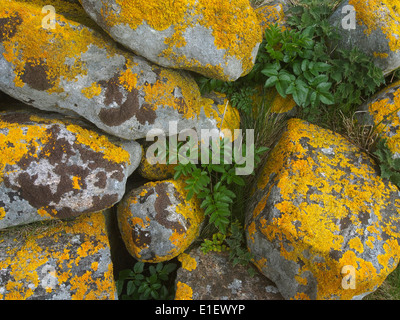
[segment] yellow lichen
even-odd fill
[[[173,26],[174,34],[170,37],[165,38],[164,43],[169,46],[160,54],[172,60],[180,60],[179,63],[189,67],[197,68],[200,63],[196,60],[187,58],[183,56],[176,57],[173,53],[175,48],[179,48],[187,45],[183,32],[197,24],[212,30],[215,48],[225,50],[225,58],[234,57],[242,62],[243,74],[248,73],[253,65],[252,61],[251,52],[261,40],[261,30],[259,30],[257,17],[247,0],[239,0],[235,1],[227,0],[218,1],[212,0],[182,0],[174,1],[170,0],[159,3],[147,3],[137,0],[130,1],[116,0],[115,2],[119,7],[117,12],[114,6],[104,4],[101,14],[110,28],[119,24],[127,24],[134,30],[145,22],[154,30],[161,31]],[[209,69],[221,68],[223,66],[210,66]]]
[[[74,176],[72,177],[73,187],[75,189],[80,190],[81,188],[80,182],[81,178],[76,176]]]
[[[192,257],[189,254],[183,253],[178,256],[178,262],[179,260],[182,264],[182,268],[186,270],[191,271],[195,270],[197,268],[197,264],[196,259]]]
[[[84,94],[86,98],[90,99],[101,94],[102,89],[101,88],[98,84],[94,82],[90,87],[82,89],[82,94]]]
[[[1,220],[5,217],[6,213],[4,208],[2,207],[0,207],[0,220]]]
[[[107,53],[107,59],[117,58],[125,60],[125,65],[121,68],[115,70],[119,83],[128,93],[137,90],[145,92],[144,99],[149,104],[146,108],[166,107],[178,110],[184,117],[192,119],[198,116],[200,95],[194,80],[172,70],[162,70],[160,79],[153,83],[139,85],[137,81],[140,71],[133,72],[133,68],[138,65],[134,61],[134,56],[123,50],[119,49],[114,43],[97,31],[97,27],[87,17],[82,7],[76,4],[67,4],[62,1],[52,1],[56,11],[56,29],[42,29],[42,21],[44,17],[41,11],[44,6],[48,4],[44,0],[18,1],[0,0],[0,17],[5,19],[18,17],[20,24],[16,28],[16,32],[11,33],[7,30],[7,37],[2,43],[4,47],[3,58],[9,62],[14,70],[14,84],[19,87],[25,86],[24,77],[28,71],[36,74],[40,71],[43,82],[38,90],[43,90],[50,94],[64,92],[64,82],[75,82],[79,79],[88,75],[88,67],[82,56],[92,48],[97,48]],[[80,91],[86,98],[90,99],[101,94],[102,88],[99,83],[93,82]],[[174,94],[178,86],[183,96],[177,99]],[[160,5],[164,8],[164,4]]]
[[[185,183],[181,180],[166,180],[146,183],[140,193],[135,193],[127,197],[124,201],[124,205],[119,206],[118,211],[119,221],[124,221],[120,226],[121,233],[128,251],[134,256],[141,258],[142,261],[155,263],[169,260],[181,254],[195,239],[198,236],[200,225],[204,218],[204,214],[197,197],[193,197],[189,202],[179,201],[172,209],[180,216],[182,220],[187,221],[187,225],[184,223],[180,223],[183,230],[178,230],[173,227],[170,228],[172,233],[168,239],[173,248],[163,256],[156,256],[147,260],[142,257],[142,251],[149,247],[148,243],[145,244],[139,243],[139,239],[132,238],[132,229],[143,230],[149,229],[151,220],[146,218],[146,223],[143,219],[134,216],[135,212],[131,212],[133,205],[140,203],[140,198],[146,195],[150,190],[154,188],[160,183],[173,185],[174,194],[185,200],[188,191],[184,189]],[[172,195],[165,194],[170,198]]]
[[[355,253],[362,253],[365,249],[358,237],[351,238],[348,244],[349,250],[342,251],[346,244],[337,222],[347,218],[351,224],[360,225],[365,213],[372,210],[379,221],[372,222],[368,230],[371,234],[365,244],[372,248],[375,241],[384,231],[393,239],[398,239],[400,234],[388,225],[380,223],[381,213],[388,206],[390,194],[398,192],[393,184],[386,185],[376,173],[373,166],[369,166],[365,155],[339,135],[297,119],[291,119],[288,123],[288,127],[277,145],[272,151],[257,182],[257,188],[265,194],[270,194],[272,186],[276,186],[280,192],[280,200],[275,202],[275,207],[281,214],[268,222],[264,217],[265,197],[260,201],[253,211],[253,218],[259,221],[257,228],[269,241],[297,244],[293,246],[287,245],[280,247],[281,255],[287,260],[297,262],[299,259],[305,263],[300,269],[299,276],[306,270],[311,271],[317,282],[317,299],[329,299],[333,294],[343,299],[348,299],[355,295],[370,291],[381,282],[388,273],[383,272],[378,274],[370,262],[357,257]],[[346,265],[355,265],[358,279],[365,279],[365,273],[369,276],[368,280],[358,283],[356,290],[344,290],[341,286],[341,267]],[[346,155],[351,153],[366,160],[357,168]],[[309,147],[327,150],[318,154],[318,158],[307,155]],[[309,254],[324,257],[325,263],[316,263],[309,259]],[[388,247],[385,252],[399,261],[398,255],[394,254],[395,247]],[[331,252],[344,252],[342,258],[335,259],[331,256]],[[398,223],[399,217],[393,216],[393,223]],[[364,183],[349,183],[353,180]],[[304,280],[298,278],[300,285]],[[254,225],[250,224],[254,230]]]
[[[108,139],[106,135],[101,135],[91,130],[86,129],[77,125],[71,124],[67,126],[67,130],[71,132],[76,134],[76,142],[89,147],[92,151],[103,153],[104,158],[115,163],[126,163],[130,164],[130,154],[120,146],[113,143]]]
[[[193,298],[193,291],[191,287],[186,284],[179,281],[178,280],[177,287],[175,296],[175,300],[192,300]]]
[[[400,81],[398,81],[387,88],[381,93],[368,105],[368,110],[373,118],[374,123],[377,127],[376,128],[377,131],[385,136],[387,140],[388,147],[394,154],[400,152],[400,131],[397,129],[400,125],[400,119],[398,115],[400,108]],[[393,98],[390,100],[384,92],[393,90]],[[382,93],[383,97],[380,97]]]
[[[40,232],[31,232],[22,240],[15,239],[20,245],[13,244],[4,248],[4,259],[0,261],[0,269],[10,270],[8,281],[4,284],[5,290],[4,299],[26,299],[32,296],[37,288],[42,285],[47,292],[57,291],[62,286],[68,289],[67,283],[71,284],[67,293],[71,295],[72,299],[113,299],[115,292],[115,285],[112,275],[112,264],[110,264],[102,279],[93,279],[91,271],[87,271],[82,276],[76,275],[72,277],[71,270],[75,268],[82,268],[79,261],[89,253],[93,255],[101,253],[105,248],[109,246],[107,234],[105,230],[105,216],[101,213],[81,215],[73,221],[49,225],[44,228],[40,227]],[[81,246],[76,251],[72,242],[61,243],[51,246],[47,246],[48,242],[57,243],[61,235],[77,236],[84,240]],[[54,278],[54,282],[45,283],[41,280],[45,271]],[[92,262],[92,270],[97,269],[98,264]]]

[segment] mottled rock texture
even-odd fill
[[[185,184],[183,180],[164,180],[162,181],[150,182],[127,193],[123,199],[118,205],[118,211],[117,213],[119,228],[127,249],[134,258],[144,262],[151,262],[155,263],[169,260],[177,256],[189,247],[189,246],[198,236],[201,224],[204,218],[204,214],[196,197],[194,197],[189,201],[185,201],[187,192],[184,188]]]
[[[86,14],[81,6],[65,0],[55,0],[51,4],[56,10],[55,29],[46,29],[42,24],[46,19],[41,8],[49,3],[43,0],[0,0],[0,89],[13,97],[39,109],[67,114],[78,114],[110,134],[127,139],[135,139],[144,138],[150,129],[160,128],[168,135],[169,121],[177,121],[179,130],[193,127],[199,124],[199,116],[201,108],[199,89],[192,77],[187,73],[163,68],[133,54],[118,48],[114,41],[102,32]]]
[[[282,298],[275,285],[261,274],[250,276],[246,267],[239,265],[233,266],[229,259],[229,252],[210,252],[205,255],[201,252],[200,248],[196,248],[187,253],[183,253],[177,258],[183,265],[177,272],[176,283],[177,289],[175,299],[178,300],[281,300]]]
[[[364,124],[374,125],[376,132],[379,132],[381,136],[385,138],[387,142],[387,145],[392,153],[394,158],[400,158],[400,130],[399,132],[400,124],[400,81],[397,81],[380,92],[378,93],[360,107],[358,115],[360,120]]]
[[[94,300],[103,299],[112,300],[117,298],[109,245],[103,212],[83,215],[75,219],[66,221],[53,221],[15,228],[11,230],[0,231],[0,300]]]
[[[255,263],[261,272],[274,282],[285,299],[358,299],[375,290],[396,267],[399,261],[400,247],[400,218],[399,211],[400,201],[398,189],[392,184],[382,179],[377,173],[373,160],[339,135],[298,119],[291,119],[276,147],[272,150],[256,184],[247,216],[246,232],[248,247],[255,257]],[[352,268],[354,272],[353,277],[355,287],[351,289],[344,285],[345,273]]]
[[[141,147],[136,141],[127,141],[100,133],[91,126],[78,120],[68,119],[61,119],[59,114],[30,113],[26,111],[0,113],[0,229],[41,220],[70,218],[85,213],[97,212],[112,206],[122,198],[125,192],[125,184],[128,177],[138,166],[141,158]]]
[[[165,67],[178,68],[197,72],[206,76],[226,80],[235,80],[249,72],[254,64],[257,51],[262,39],[257,17],[248,0],[188,0],[153,2],[113,0],[100,1],[90,0],[81,0],[82,5],[91,17],[116,40],[139,55]]]

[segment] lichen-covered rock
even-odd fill
[[[169,260],[177,256],[185,250],[198,236],[201,224],[204,218],[203,212],[200,208],[199,202],[195,196],[189,201],[185,201],[187,192],[184,188],[185,184],[183,180],[163,180],[165,181],[150,182],[127,193],[123,199],[118,205],[117,210],[117,215],[119,227],[121,234],[127,249],[132,256],[137,259],[144,262],[159,262]]]
[[[199,116],[202,126],[197,126],[193,128],[195,134],[199,144],[202,139],[201,131],[204,127],[218,129],[220,137],[228,138],[230,142],[237,138],[238,135],[235,136],[235,129],[240,129],[240,115],[237,109],[233,107],[225,94],[214,92],[210,92],[201,98],[202,109]],[[144,150],[141,162],[138,169],[138,173],[143,177],[150,180],[161,180],[171,178],[175,172],[174,168],[179,161],[176,154],[177,150],[173,152],[172,147],[168,149],[169,153],[156,157],[163,162],[159,162],[152,164],[148,161],[150,157],[154,157],[151,152],[149,157],[147,156],[148,150],[151,145],[149,142],[144,142]],[[175,141],[176,145],[180,142],[187,141],[185,136],[174,135],[168,137],[165,142],[170,146],[171,141]],[[200,144],[197,151],[195,145],[191,145],[193,148],[193,154],[200,149]]]
[[[202,107],[200,118],[202,119],[201,123],[210,122],[207,127],[216,128],[223,131],[228,129],[231,133],[232,138],[234,138],[234,129],[240,129],[241,120],[240,115],[237,109],[232,106],[231,102],[227,98],[225,94],[217,92],[212,91],[204,95],[201,100],[203,108]],[[201,128],[197,127],[197,131],[200,132]]]
[[[280,141],[272,151],[260,175],[252,197],[247,215],[246,232],[248,247],[254,255],[255,263],[261,272],[274,282],[285,299],[358,299],[375,290],[396,267],[399,261],[400,244],[400,200],[398,190],[395,186],[378,175],[373,160],[339,135],[298,119],[290,119]],[[352,280],[355,288],[350,288]]]
[[[378,93],[368,101],[361,106],[358,115],[362,123],[367,124],[374,125],[377,132],[387,140],[387,144],[392,153],[394,158],[400,158],[400,80]]]
[[[281,300],[282,298],[275,285],[261,274],[250,276],[246,267],[239,265],[233,266],[229,260],[229,253],[225,252],[210,252],[205,255],[201,252],[200,248],[196,248],[187,253],[183,253],[178,256],[178,260],[182,263],[182,267],[178,269],[176,280],[175,279],[177,289],[175,297],[176,300]]]
[[[194,127],[199,124],[200,102],[200,94],[197,84],[189,74],[182,71],[165,69],[131,53],[122,50],[89,19],[81,6],[66,0],[54,0],[51,4],[56,10],[55,29],[44,28],[41,23],[47,19],[41,9],[49,3],[44,0],[0,0],[0,89],[13,97],[39,109],[67,114],[78,114],[110,134],[127,139],[135,139],[144,138],[150,129],[159,128],[168,134],[170,121],[178,121],[178,130]]]
[[[287,0],[269,1],[265,1],[256,8],[255,11],[259,20],[260,25],[263,32],[264,33],[268,25],[277,23],[280,27],[284,27],[286,22],[286,12],[289,8],[289,4]]]
[[[137,0],[130,1],[116,0],[97,1],[93,0],[80,0],[81,4],[92,18],[117,41],[129,48],[139,55],[144,57],[155,63],[167,67],[183,69],[197,72],[209,77],[218,78],[224,80],[234,80],[250,72],[254,64],[259,45],[262,39],[257,17],[248,0],[190,0],[145,2]]]
[[[143,149],[142,157],[141,161],[137,170],[140,175],[144,178],[150,180],[163,180],[168,179],[173,177],[175,172],[174,168],[175,168],[176,164],[172,164],[162,163],[151,164],[148,160],[146,156],[147,148]]]
[[[97,132],[87,124],[71,118],[61,120],[57,114],[32,113],[24,112],[0,112],[0,229],[41,220],[70,218],[81,214],[100,211],[112,206],[124,196],[127,177],[139,166],[141,154],[140,146],[137,142],[123,140]]]
[[[72,300],[117,299],[108,239],[105,224],[105,218],[102,212],[87,214],[71,220],[41,223],[0,231],[0,300],[24,300],[29,299],[52,300]]]
[[[350,49],[357,47],[363,52],[373,58],[376,65],[382,69],[385,75],[399,68],[400,66],[400,10],[397,1],[387,0],[345,0],[336,10],[330,19],[331,24],[338,27],[342,38],[338,44],[338,49]],[[342,13],[344,7],[349,5],[353,7],[355,11],[348,11],[346,10]],[[351,18],[356,18],[355,29],[351,28]],[[344,24],[345,28],[341,25]]]

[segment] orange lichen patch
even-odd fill
[[[129,92],[131,92],[133,88],[136,88],[137,84],[137,74],[134,74],[131,69],[132,68],[128,68],[128,69],[122,72],[119,78],[119,80],[123,87]]]
[[[101,94],[102,91],[101,86],[94,82],[90,87],[82,89],[82,94],[84,94],[86,98],[90,99]]]
[[[72,178],[73,188],[79,190],[81,189],[81,185],[80,182],[81,178],[76,176],[73,176]]]
[[[349,242],[349,248],[352,249],[353,249],[359,253],[363,253],[364,251],[363,245],[360,239],[358,237],[356,238],[352,238]]]
[[[49,224],[45,227],[41,226],[39,232],[32,232],[22,239],[15,239],[13,244],[8,244],[3,240],[10,235],[6,231],[0,232],[0,243],[3,255],[0,261],[0,269],[9,270],[7,281],[4,285],[5,291],[3,299],[26,299],[33,296],[36,290],[44,289],[49,294],[56,292],[65,298],[90,299],[113,299],[115,295],[115,285],[112,275],[112,262],[108,266],[101,278],[94,277],[91,270],[79,276],[76,271],[82,269],[88,262],[86,256],[89,251],[92,256],[101,255],[105,248],[109,248],[108,238],[105,227],[105,218],[101,212],[88,215],[83,215],[72,221],[55,224]],[[69,241],[74,238],[84,240],[77,248],[76,241]],[[96,268],[96,262],[92,262],[92,267]]]
[[[52,218],[52,217],[45,208],[41,207],[43,208],[38,209],[37,212],[39,215],[43,217]]]
[[[377,272],[370,261],[366,261],[356,255],[375,246],[382,233],[387,234],[391,241],[387,241],[384,252],[395,261],[399,262],[399,252],[395,253],[398,247],[393,245],[400,237],[399,233],[394,226],[400,222],[400,218],[396,215],[391,216],[388,221],[382,222],[382,213],[392,205],[391,197],[397,194],[397,189],[393,184],[385,182],[376,174],[373,161],[339,135],[297,119],[291,119],[279,142],[271,152],[257,183],[258,193],[269,194],[273,188],[279,191],[279,199],[274,201],[274,209],[278,211],[271,220],[264,217],[265,197],[254,207],[252,221],[256,223],[256,232],[263,234],[268,241],[278,244],[286,244],[280,246],[280,255],[289,261],[303,261],[304,265],[299,268],[299,277],[305,271],[311,271],[317,282],[317,299],[327,299],[337,296],[341,299],[349,299],[353,296],[372,291],[378,286],[393,268],[385,265],[385,271]],[[346,265],[353,265],[357,271],[357,275],[360,280],[355,290],[344,290],[341,286],[341,268]],[[365,236],[367,225],[369,234],[365,246],[356,235],[345,242],[340,228],[348,223],[365,231],[360,234]],[[376,217],[372,221],[364,222],[371,211]],[[324,262],[315,262],[312,257],[323,257]],[[314,157],[310,150],[319,150]],[[382,263],[389,261],[381,258]]]
[[[192,257],[189,254],[183,253],[178,256],[178,262],[179,260],[182,264],[182,268],[186,270],[191,271],[195,270],[197,267],[197,263],[196,259]]]
[[[400,152],[400,131],[397,129],[400,125],[400,117],[397,115],[400,111],[400,80],[395,83],[387,88],[375,98],[373,102],[368,105],[368,110],[373,118],[374,124],[378,127],[375,129],[386,137],[389,149],[394,153]],[[390,91],[393,95],[393,99],[389,99],[385,93]]]
[[[256,230],[256,226],[254,220],[247,228],[248,233],[248,237],[254,244],[254,235]]]
[[[1,220],[5,217],[6,213],[4,208],[2,207],[0,207],[0,220]]]
[[[358,24],[367,26],[364,32],[368,35],[379,28],[387,37],[389,46],[391,51],[395,51],[400,50],[400,13],[398,9],[398,1],[394,0],[349,0],[349,5],[354,6],[357,16]]]
[[[193,291],[191,287],[186,284],[179,281],[178,280],[177,287],[175,296],[175,300],[192,300],[193,295]]]
[[[71,132],[76,134],[76,142],[86,146],[93,150],[93,151],[103,153],[104,158],[115,163],[126,163],[130,164],[130,154],[125,150],[121,147],[111,142],[105,135],[101,135],[92,130],[85,129],[77,125],[71,124],[67,126],[67,130]]]
[[[26,125],[23,130],[20,125],[16,123],[10,123],[1,120],[1,113],[0,116],[0,172],[2,173],[0,176],[0,183],[3,179],[2,177],[6,165],[14,165],[20,161],[24,156],[32,156],[40,152],[41,148],[48,140],[49,136],[44,126],[34,125]]]
[[[266,265],[267,264],[267,260],[264,256],[263,258],[253,261],[253,262],[257,268],[261,271]]]
[[[145,3],[138,0],[131,1],[115,0],[119,7],[117,11],[112,5],[104,5],[101,14],[110,27],[120,24],[127,24],[134,30],[145,22],[152,28],[159,31],[164,30],[173,26],[174,33],[164,41],[169,47],[161,54],[174,60],[182,58],[187,66],[197,67],[198,61],[184,57],[174,57],[174,48],[184,47],[187,43],[182,33],[198,24],[212,31],[215,48],[226,50],[225,57],[234,57],[243,63],[242,70],[247,74],[253,65],[251,55],[252,51],[261,40],[261,34],[259,30],[257,17],[247,0],[239,0],[235,1],[227,0],[218,1],[214,0],[193,0],[165,1],[161,3]],[[210,66],[211,71],[215,66]]]
[[[388,58],[389,55],[386,53],[373,52],[374,57],[377,58]]]
[[[174,248],[166,255],[162,257],[158,257],[153,262],[169,260],[179,255],[195,240],[199,233],[201,224],[204,218],[204,213],[196,196],[195,196],[188,202],[178,202],[174,208],[175,212],[181,216],[185,220],[189,222],[189,228],[185,228],[184,232],[180,232],[177,230],[172,228],[172,233],[169,239]],[[186,199],[187,194],[187,190],[183,188],[186,186],[181,180],[176,181],[174,180],[165,180],[164,183],[168,182],[173,184],[177,194],[183,199]]]

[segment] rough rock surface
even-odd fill
[[[202,0],[155,2],[112,0],[101,1],[89,0],[80,0],[82,5],[90,16],[117,41],[149,60],[165,67],[178,68],[197,72],[209,77],[218,78],[224,80],[234,80],[248,73],[253,66],[259,45],[262,39],[257,17],[250,5],[248,0]]]
[[[378,132],[387,139],[388,146],[392,153],[394,158],[400,158],[400,130],[399,132],[400,124],[400,81],[399,81],[384,89],[369,100],[360,107],[359,119],[364,123],[376,126],[376,132]]]
[[[203,212],[199,206],[199,202],[195,196],[189,201],[185,201],[187,192],[184,188],[184,181],[180,180],[163,180],[165,181],[150,182],[127,193],[123,199],[118,205],[117,217],[120,231],[127,249],[135,259],[145,262],[160,262],[169,260],[177,256],[188,248],[188,247],[198,235],[204,216]]]
[[[373,58],[376,65],[382,69],[385,75],[390,73],[400,67],[400,10],[397,2],[389,0],[345,0],[337,9],[330,19],[331,23],[339,28],[342,38],[339,42],[338,49],[350,49],[357,47],[363,52]],[[343,8],[349,5],[354,8],[353,14],[346,10],[342,13]],[[351,26],[351,19],[356,17],[355,29],[349,29]],[[346,26],[344,30],[342,23]]]
[[[36,221],[56,218],[61,219],[103,210],[115,204],[124,196],[126,179],[139,165],[141,153],[140,145],[134,141],[127,141],[100,133],[81,121],[70,119],[59,120],[60,115],[39,113],[34,114],[26,112],[0,112],[0,229]]]
[[[289,0],[274,0],[272,1],[266,0],[255,9],[261,28],[264,32],[268,25],[277,23],[280,26],[285,26],[286,20],[286,13],[289,8]]]
[[[182,264],[182,268],[178,269],[176,281],[177,289],[175,299],[178,300],[279,300],[283,299],[275,285],[269,280],[259,273],[252,277],[248,273],[247,268],[239,265],[233,267],[229,260],[229,253],[225,252],[220,253],[214,252],[210,252],[204,255],[198,247],[188,253],[183,253],[177,258]]]
[[[142,158],[138,168],[138,173],[144,178],[150,180],[161,180],[168,179],[173,177],[175,172],[174,167],[177,165],[175,164],[158,163],[152,164],[147,160],[146,154],[147,152],[147,148],[143,148]]]
[[[23,300],[27,299],[54,300],[79,300],[116,299],[116,289],[113,274],[113,265],[111,261],[109,243],[105,228],[105,216],[101,213],[94,213],[81,216],[75,219],[67,221],[53,221],[15,228],[8,230],[0,231],[0,300]]]
[[[15,98],[39,109],[69,114],[78,114],[108,133],[127,139],[135,139],[144,138],[150,129],[158,128],[169,134],[169,121],[178,121],[178,130],[189,128],[199,125],[200,103],[200,94],[197,84],[189,74],[179,70],[170,70],[153,64],[142,58],[121,49],[90,20],[81,6],[65,0],[55,0],[51,4],[56,10],[55,29],[47,29],[40,26],[45,18],[41,8],[49,3],[43,0],[0,0],[0,89]]]
[[[380,177],[372,160],[341,136],[298,119],[290,119],[287,128],[276,146],[272,151],[258,179],[247,215],[246,232],[248,247],[255,257],[255,262],[261,272],[274,282],[285,299],[358,299],[375,290],[396,267],[399,261],[400,247],[400,218],[399,211],[400,201],[398,189],[393,185]],[[350,290],[351,281],[354,281],[355,288]],[[350,275],[345,273],[354,270]]]

